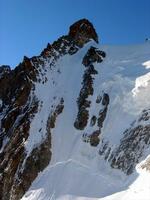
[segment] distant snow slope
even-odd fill
[[[150,173],[144,170],[138,165],[134,173],[128,176],[124,174],[121,170],[111,168],[110,164],[98,153],[103,141],[107,141],[111,147],[111,150],[118,146],[125,130],[130,127],[131,123],[138,118],[143,110],[150,108],[150,44],[146,43],[142,45],[128,46],[99,46],[91,41],[75,54],[71,56],[67,55],[59,59],[53,70],[47,69],[47,75],[48,81],[44,84],[36,83],[35,93],[40,102],[42,102],[41,110],[39,110],[31,124],[30,130],[30,134],[26,148],[29,155],[31,151],[42,139],[46,131],[46,120],[50,112],[51,105],[59,103],[62,97],[64,100],[64,110],[58,117],[55,128],[52,131],[52,159],[48,167],[42,172],[38,176],[22,200],[86,200],[96,199],[107,200],[150,200]],[[98,72],[95,76],[94,85],[94,92],[93,96],[88,96],[91,103],[89,110],[89,116],[97,115],[100,109],[100,105],[95,103],[97,96],[105,93],[109,94],[110,102],[107,114],[100,138],[100,143],[97,147],[93,147],[82,141],[82,134],[94,131],[94,127],[90,127],[90,121],[83,132],[74,128],[74,123],[77,113],[77,105],[76,101],[80,92],[83,73],[85,69],[82,63],[83,57],[91,45],[97,46],[99,49],[105,51],[107,56],[102,63],[93,65]],[[150,154],[150,149],[147,149],[141,160],[146,158],[146,155]],[[41,133],[38,137],[34,137],[35,133],[41,128]],[[45,66],[49,63],[45,62]]]

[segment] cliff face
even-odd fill
[[[53,177],[57,179],[57,173],[66,177],[70,175],[75,177],[76,167],[78,161],[82,165],[97,171],[97,169],[105,163],[111,168],[113,174],[114,168],[120,172],[129,175],[135,172],[135,167],[140,161],[146,157],[150,143],[149,102],[150,99],[146,92],[149,90],[148,73],[142,64],[149,59],[148,53],[150,48],[148,46],[127,48],[117,48],[99,47],[97,34],[92,24],[87,19],[82,19],[75,23],[70,27],[68,35],[63,36],[43,50],[40,55],[30,58],[24,57],[24,60],[12,71],[9,66],[2,66],[0,69],[0,173],[0,200],[19,200],[31,186],[36,190],[36,182],[39,178],[38,174],[41,172],[41,181],[45,175],[45,169],[47,174],[47,178],[41,187],[45,189],[44,196],[41,191],[37,197],[29,199],[49,199],[53,195],[53,191],[58,189],[59,182],[54,183]],[[56,199],[61,194],[74,194],[71,187],[79,191],[76,182],[71,182],[68,188],[63,186],[66,179],[62,178],[61,190],[55,193]],[[62,163],[61,170],[66,165],[66,171],[61,173],[57,168],[53,173],[53,166]],[[142,167],[149,169],[149,161]],[[76,176],[78,182],[84,173]],[[93,181],[88,179],[87,183],[94,185]],[[52,189],[46,190],[47,182]],[[86,195],[83,188],[80,195]],[[28,200],[29,195],[23,197]],[[69,171],[75,167],[75,171]],[[92,192],[90,196],[97,193]],[[147,85],[142,85],[144,81]],[[103,173],[100,169],[99,173]]]
[[[35,148],[33,145],[31,152],[28,154],[24,145],[28,142],[31,126],[31,122],[42,105],[35,93],[36,84],[44,84],[48,81],[47,70],[54,70],[57,60],[66,55],[73,55],[82,47],[92,39],[98,42],[98,37],[92,24],[88,20],[84,19],[77,22],[70,27],[69,34],[60,38],[51,45],[49,44],[42,52],[40,56],[30,58],[24,57],[23,62],[18,65],[14,70],[11,70],[9,66],[2,66],[0,69],[0,97],[2,102],[0,107],[1,113],[1,121],[0,146],[1,150],[0,155],[0,185],[2,189],[0,193],[0,199],[4,200],[11,199],[19,200],[29,187],[40,171],[42,171],[49,163],[51,159],[51,128],[55,128],[55,123],[58,116],[63,111],[64,105],[64,101],[62,97],[56,107],[50,112],[48,117],[46,120],[46,131],[45,136]],[[43,130],[38,129],[39,133],[35,133],[34,137]],[[44,66],[46,62],[48,62],[48,66]]]

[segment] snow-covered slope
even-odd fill
[[[69,35],[61,38],[51,46],[48,44],[47,48],[42,52],[40,56],[29,59],[26,56],[21,66],[23,69],[16,79],[20,81],[20,74],[28,69],[24,76],[25,84],[28,86],[22,98],[22,91],[19,97],[11,97],[10,105],[8,106],[9,99],[5,98],[0,99],[1,118],[0,151],[0,185],[3,189],[0,195],[1,200],[65,200],[90,200],[94,199],[111,200],[148,200],[150,195],[150,164],[149,160],[150,150],[150,43],[131,46],[104,46],[97,44],[98,39],[95,31],[92,25],[86,20],[81,20],[70,27]],[[20,91],[24,90],[24,81],[22,86],[15,91]],[[16,109],[16,104],[19,108],[16,114],[11,115]],[[13,124],[8,123],[6,119],[14,120]],[[2,74],[6,80],[9,73],[8,69],[8,74]],[[6,194],[9,188],[11,194]],[[13,73],[18,74],[17,68]],[[12,156],[11,149],[13,149],[14,156]]]
[[[143,110],[149,109],[150,105],[150,73],[149,69],[150,53],[150,45],[146,44],[131,46],[99,46],[90,42],[75,55],[71,56],[66,55],[58,61],[53,72],[48,75],[48,82],[44,85],[36,85],[36,92],[39,99],[44,105],[31,124],[32,129],[34,129],[26,146],[29,151],[32,145],[36,145],[41,138],[34,138],[34,131],[42,126],[38,120],[39,119],[47,118],[49,113],[48,109],[53,102],[54,95],[58,100],[63,97],[64,101],[64,111],[58,118],[54,129],[52,129],[52,159],[48,167],[42,172],[38,176],[28,191],[22,199],[25,200],[71,199],[115,199],[148,200],[150,193],[150,184],[149,180],[150,176],[149,172],[142,170],[135,170],[133,174],[129,175],[124,174],[121,170],[111,168],[109,162],[104,159],[99,153],[105,140],[108,143],[112,151],[119,146],[121,140],[124,136],[124,131],[130,127],[132,123],[140,117]],[[77,112],[76,100],[80,91],[84,67],[82,64],[82,60],[90,46],[95,46],[106,52],[106,57],[102,63],[94,65],[98,73],[94,78],[94,94],[89,97],[91,104],[89,111],[89,116],[93,115],[98,116],[101,105],[95,103],[98,95],[109,94],[110,102],[106,117],[100,137],[100,142],[98,146],[94,147],[82,141],[82,135],[85,133],[91,133],[96,128],[90,126],[90,120],[84,131],[80,131],[73,127]],[[145,158],[150,152],[148,146],[144,151],[141,160]],[[51,92],[47,94],[48,89],[51,88]],[[54,87],[51,87],[53,81],[55,82]],[[140,124],[148,123],[144,121]],[[60,73],[56,73],[59,69]],[[107,197],[109,195],[113,196]]]

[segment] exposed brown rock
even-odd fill
[[[116,148],[111,154],[108,159],[111,164],[112,167],[115,168],[120,169],[125,173],[128,175],[132,173],[133,172],[136,165],[140,160],[141,156],[142,157],[144,149],[146,149],[150,144],[150,126],[149,124],[145,125],[140,125],[140,123],[139,122],[144,121],[150,119],[150,110],[144,110],[141,115],[141,117],[134,122],[129,129],[127,129],[124,133],[124,137],[121,139],[119,147]],[[139,124],[135,126],[136,121]],[[147,166],[149,165],[145,165],[145,167]]]
[[[77,119],[76,120],[74,124],[75,128],[78,129],[83,130],[85,126],[86,126],[88,121],[89,115],[88,111],[85,109],[81,109],[78,113]]]
[[[62,112],[64,108],[64,104],[63,106],[64,101],[62,97],[60,101],[60,102],[56,107],[56,108],[52,113],[50,116],[49,121],[50,128],[54,128],[55,126],[57,116],[61,113],[62,113]]]
[[[98,63],[102,62],[105,57],[106,57],[106,53],[104,51],[100,51],[100,50],[92,46],[91,46],[87,53],[84,57],[83,60],[83,64],[85,67],[90,65],[96,62]]]
[[[100,100],[103,106],[103,110],[102,108],[99,112],[99,116],[97,120],[97,124],[100,130],[101,130],[101,129],[103,126],[104,121],[106,117],[107,112],[109,103],[109,96],[106,92],[105,94],[104,92],[103,97],[100,98]],[[100,132],[101,134],[101,131]]]
[[[87,19],[83,19],[78,21],[77,22],[70,26],[69,34],[61,37],[51,45],[48,43],[47,47],[41,52],[41,56],[42,56],[45,58],[50,57],[54,57],[54,60],[56,60],[62,55],[68,54],[72,55],[78,51],[78,49],[82,47],[88,42],[92,39],[98,43],[98,36],[91,22],[90,23]]]
[[[100,140],[99,135],[100,135],[100,131],[98,130],[95,131],[91,134],[89,135],[86,133],[85,132],[82,136],[82,140],[87,143],[90,143],[91,146],[95,147],[99,144]]]
[[[98,36],[91,22],[90,22],[86,19],[82,19],[78,21],[71,26],[70,27],[69,36],[75,40],[78,46],[82,46],[81,47],[91,39],[95,40],[98,44]]]
[[[142,164],[141,168],[143,169],[147,169],[145,170],[150,171],[150,157],[147,159],[146,160],[144,163],[145,164]]]
[[[10,139],[8,143],[6,145],[3,151],[0,155],[0,166],[1,180],[0,178],[1,191],[0,195],[2,200],[9,200],[10,198],[10,193],[7,192],[10,191],[11,191],[13,186],[13,183],[15,179],[17,170],[19,165],[22,163],[24,158],[25,158],[24,143],[27,139],[29,134],[30,122],[30,121],[37,109],[37,104],[34,103],[33,106],[31,106],[20,120],[20,123],[16,124],[11,131],[9,135]]]
[[[3,150],[0,154],[0,185],[1,189],[0,194],[0,199],[5,200],[9,200],[11,191],[14,186],[15,177],[17,177],[18,169],[25,157],[24,143],[27,139],[29,135],[29,130],[31,121],[37,111],[38,103],[35,98],[31,99],[30,94],[34,89],[34,82],[36,82],[36,77],[38,76],[37,71],[34,66],[31,62],[29,58],[25,57],[24,58],[23,62],[18,65],[14,70],[5,67],[5,73],[3,67],[3,75],[1,70],[0,83],[0,88],[4,88],[0,92],[0,96],[3,100],[3,104],[0,111],[4,114],[1,120],[0,137],[0,148],[2,147],[4,139],[8,141],[3,148]]]
[[[93,47],[89,47],[91,48],[89,49],[84,57],[82,62],[83,64],[86,68],[85,73],[84,71],[82,86],[79,96],[77,100],[78,108],[78,112],[74,125],[76,129],[83,130],[86,126],[88,121],[89,115],[88,108],[90,107],[90,103],[92,102],[86,99],[90,96],[88,95],[93,95],[94,90],[93,87],[93,83],[94,77],[92,76],[98,73],[95,69],[93,63],[97,62],[101,62],[103,57],[105,54],[104,52],[100,51]]]
[[[90,142],[91,146],[97,146],[99,144],[100,140],[99,138],[100,132],[99,130],[95,131],[90,135]]]
[[[5,95],[6,97],[7,91],[8,86],[9,88],[10,80],[9,82],[11,74],[11,70],[9,66],[1,66],[0,69],[0,87],[1,85],[0,90],[0,98],[3,99],[4,99]]]
[[[104,121],[106,117],[107,112],[109,103],[109,95],[105,93],[104,92],[103,97],[99,96],[100,101],[103,106],[103,109],[100,110],[99,115],[98,117],[94,116],[92,116],[91,120],[90,125],[93,126],[97,125],[97,130],[92,133],[84,133],[83,136],[83,141],[86,142],[90,143],[91,146],[97,146],[99,144],[100,140],[101,129],[102,129]]]
[[[30,155],[27,159],[24,166],[24,170],[18,173],[18,179],[15,180],[11,193],[11,199],[17,200],[15,199],[20,199],[23,195],[28,189],[33,181],[37,176],[39,172],[43,171],[45,168],[49,163],[51,159],[51,135],[48,134],[46,138],[39,147],[37,147],[34,149],[32,151]]]

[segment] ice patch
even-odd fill
[[[145,66],[146,69],[150,69],[150,60],[145,62],[144,61],[143,66]]]

